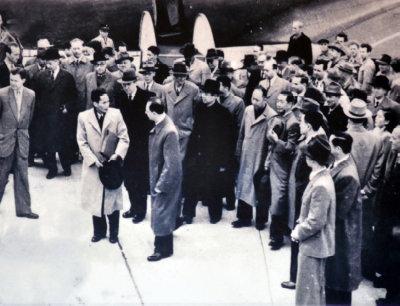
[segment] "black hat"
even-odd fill
[[[246,54],[244,57],[243,61],[242,59],[243,65],[243,69],[246,69],[254,65],[258,65],[257,64],[256,58],[254,54]]]
[[[129,69],[124,72],[122,78],[119,80],[117,81],[120,83],[128,83],[135,82],[137,79],[136,73],[134,69]]]
[[[208,49],[206,54],[206,58],[213,59],[217,58],[219,57],[216,49]]]
[[[308,87],[305,92],[304,95],[305,98],[309,98],[315,101],[320,105],[324,105],[325,101],[326,101],[325,97],[321,91],[316,88],[312,87]]]
[[[351,63],[344,61],[342,61],[338,63],[337,67],[339,70],[348,74],[353,74],[354,72],[354,67]]]
[[[156,72],[156,70],[157,70],[155,66],[151,64],[144,64],[140,70],[139,69],[139,73],[144,74],[148,73],[149,72]]]
[[[320,45],[323,44],[329,44],[329,40],[325,39],[320,39],[320,41],[319,39],[317,43]]]
[[[111,31],[110,30],[110,29],[109,25],[105,24],[100,26],[100,31],[107,32]]]
[[[381,58],[377,60],[376,61],[377,64],[382,65],[389,65],[391,64],[391,60],[392,60],[391,56],[390,56],[386,54],[382,54]]]
[[[275,59],[277,63],[286,62],[288,62],[289,57],[287,51],[283,50],[278,50],[276,53]]]
[[[385,76],[381,75],[374,77],[371,83],[370,84],[372,87],[385,89],[385,90],[389,91],[391,88],[389,79]]]
[[[317,162],[322,165],[327,165],[328,162],[330,157],[331,151],[330,145],[326,135],[316,135],[310,140],[306,147],[305,154],[311,159]]]
[[[341,88],[340,84],[336,82],[331,82],[325,87],[324,92],[326,94],[332,96],[340,96],[342,95]]]
[[[108,59],[104,56],[103,52],[97,53],[99,52],[95,52],[93,58],[94,59],[90,62],[93,64],[95,64],[99,62],[106,62],[107,60]]]
[[[337,44],[332,44],[328,46],[329,49],[333,49],[339,52],[339,54],[340,52],[342,56],[346,55],[346,52],[341,45]]]
[[[219,58],[224,59],[225,58],[225,54],[223,50],[217,49],[216,48],[216,52]]]
[[[110,160],[112,161],[107,161],[103,163],[103,166],[99,168],[99,177],[101,182],[104,186],[106,189],[110,189],[112,190],[117,189],[121,186],[123,181],[122,164],[121,160]]]
[[[218,81],[211,79],[207,79],[204,84],[204,85],[201,86],[201,88],[205,93],[209,93],[213,95],[218,95],[222,94],[220,91],[220,84]]]
[[[178,62],[173,65],[172,71],[173,75],[187,75],[188,73],[187,66],[183,63],[182,62]]]
[[[42,57],[43,60],[56,60],[60,58],[59,50],[55,47],[49,47],[44,53]]]
[[[180,49],[180,53],[184,55],[184,57],[189,57],[193,56],[198,53],[198,51],[195,47],[193,43],[187,43]]]
[[[157,55],[161,54],[160,53],[160,49],[156,46],[150,46],[149,48],[148,46],[148,50],[154,54]]]
[[[133,61],[133,57],[130,56],[129,53],[126,52],[120,53],[119,57],[115,60],[115,62],[116,64],[120,64],[122,61],[127,60],[131,61],[131,62]]]

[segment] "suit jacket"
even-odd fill
[[[97,81],[96,72],[90,72],[86,75],[85,80],[85,87],[86,105],[86,109],[92,108],[91,92],[95,89],[99,87],[97,83]],[[117,78],[113,76],[110,72],[106,71],[105,76],[105,78],[103,83],[100,87],[106,90],[108,95],[110,99],[110,105],[113,106],[115,105],[114,99],[114,95],[115,83],[117,79]]]
[[[101,159],[100,153],[106,138],[109,133],[113,133],[117,136],[118,140],[114,153],[119,155],[123,160],[127,152],[129,144],[129,139],[126,126],[119,110],[113,108],[109,108],[105,115],[102,128],[100,127],[93,108],[79,114],[78,118],[77,137],[78,146],[83,157],[82,173],[81,180],[81,204],[83,208],[91,214],[100,217],[102,216],[102,210],[103,190],[104,188],[104,214],[108,215],[117,210],[122,209],[122,186],[114,190],[105,189],[99,178],[98,168],[95,165],[95,161]]]
[[[29,151],[29,134],[28,129],[33,115],[35,100],[35,93],[31,90],[25,87],[22,90],[22,95],[20,113],[18,119],[17,106],[13,90],[9,86],[4,88],[0,89],[0,158],[4,158],[10,156],[13,152],[17,142],[19,149],[19,153],[22,158],[27,158]]]
[[[290,90],[290,82],[278,76],[275,77],[277,78],[272,79],[272,83],[271,84],[271,80],[264,80],[260,81],[259,85],[263,87],[267,90],[268,93],[267,102],[270,107],[276,111],[276,101],[280,93],[284,91]]]
[[[153,92],[157,97],[162,98],[164,93],[163,85],[159,84],[154,81],[153,82],[151,86],[148,90],[149,92]],[[139,87],[144,90],[145,90],[146,86],[145,81],[143,80],[141,80],[136,83],[138,87]]]
[[[2,88],[6,87],[10,85],[10,72],[5,62],[3,61],[4,62],[0,63],[0,88]]]
[[[312,47],[310,38],[303,33],[301,33],[299,37],[295,37],[293,34],[290,38],[287,51],[289,57],[293,56],[297,56],[304,60],[304,61],[306,65],[310,65],[312,63],[313,59],[312,51]]]
[[[318,258],[326,258],[335,254],[335,223],[336,199],[334,183],[328,169],[324,169],[313,177],[310,181],[303,195],[301,210],[298,222],[291,235],[299,238],[299,252],[303,255]]]
[[[168,115],[173,121],[178,130],[181,148],[181,152],[184,156],[186,149],[188,140],[193,128],[193,121],[194,123],[193,115],[194,111],[195,99],[199,94],[199,90],[198,86],[193,83],[187,80],[178,96],[176,93],[175,88],[175,83],[173,82],[164,85],[164,99],[163,99]]]
[[[336,196],[336,215],[335,236],[336,246],[335,255],[327,259],[326,270],[326,286],[335,290],[351,292],[357,288],[361,280],[361,253],[362,231],[362,204],[360,190],[360,185],[357,170],[354,161],[350,155],[349,158],[339,163],[331,169],[331,175],[334,181]]]

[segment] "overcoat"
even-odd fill
[[[307,36],[303,33],[302,33],[297,37],[294,35],[291,36],[289,42],[287,52],[289,57],[293,56],[297,56],[304,60],[304,61],[306,65],[310,65],[311,64],[313,60],[312,47],[312,43],[309,37]]]
[[[344,161],[340,162],[330,170],[334,182],[336,194],[336,214],[335,237],[335,255],[327,259],[326,268],[326,286],[331,289],[348,292],[356,290],[361,280],[361,263],[362,219],[362,204],[360,190],[360,185],[357,170],[353,159],[350,157]]]
[[[41,150],[50,153],[59,151],[60,147],[66,147],[70,146],[75,142],[76,122],[76,116],[78,111],[77,96],[77,92],[74,79],[70,73],[61,68],[54,81],[49,70],[45,70],[39,73],[35,87],[36,97],[38,105],[37,107],[38,115],[42,120],[38,124],[38,139],[40,139]],[[62,111],[63,107],[68,111],[65,115]]]
[[[149,162],[150,184],[150,191],[152,203],[151,220],[151,226],[156,236],[165,236],[171,234],[175,228],[178,205],[178,201],[180,196],[182,177],[182,165],[179,153],[179,142],[177,129],[170,118],[166,115],[165,119],[158,124],[150,131],[149,140]],[[154,192],[156,188],[162,192],[159,193]]]
[[[274,110],[267,105],[263,113],[257,118],[255,118],[254,106],[252,105],[246,107],[238,139],[236,150],[236,154],[237,158],[240,162],[239,172],[237,178],[237,198],[255,207],[257,203],[256,193],[254,183],[254,176],[260,168],[265,162],[264,158],[266,154],[269,142],[266,137],[269,130],[273,128],[274,124],[274,119],[277,114]]]
[[[99,178],[99,173],[95,163],[96,158],[99,159],[102,148],[103,142],[107,135],[111,132],[115,134],[119,138],[115,153],[124,159],[129,146],[129,138],[123,118],[119,110],[113,108],[109,108],[104,118],[102,130],[100,127],[93,108],[78,114],[77,140],[80,151],[83,157],[83,161],[81,179],[81,204],[82,208],[94,216],[101,217],[103,190],[104,188],[104,215],[111,215],[115,210],[120,210],[123,208],[122,187],[114,190],[105,189]]]
[[[164,85],[164,104],[166,108],[168,116],[172,119],[175,125],[178,130],[181,153],[182,158],[185,156],[190,134],[191,134],[193,127],[193,118],[194,106],[197,100],[195,100],[199,93],[199,88],[193,83],[189,81],[185,81],[181,91],[178,96],[175,90],[175,86],[174,81]]]
[[[235,96],[232,92],[226,97],[221,97],[220,100],[220,104],[224,107],[230,112],[233,117],[235,125],[235,131],[236,139],[241,126],[242,121],[245,107],[243,99],[237,96]]]
[[[91,94],[93,90],[98,88],[99,87],[105,89],[109,97],[110,101],[110,106],[114,106],[115,105],[114,98],[114,91],[117,78],[113,76],[110,72],[106,71],[105,73],[105,77],[103,83],[99,86],[97,79],[96,72],[90,72],[86,75],[85,80],[85,91],[86,105],[86,109],[88,109],[92,107],[92,105]]]

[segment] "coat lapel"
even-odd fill
[[[94,108],[89,112],[88,117],[88,121],[99,134],[102,135],[102,134],[98,121],[96,117]],[[105,126],[104,124],[105,122],[103,122],[103,127]],[[105,117],[104,120],[105,121]],[[103,129],[104,131],[104,128]]]
[[[28,107],[28,101],[29,97],[25,88],[23,88],[22,93],[21,107],[20,114],[20,121],[22,121],[23,120],[26,113],[27,113]]]
[[[104,138],[106,135],[107,128],[110,124],[111,123],[110,112],[106,112],[105,116],[104,117],[103,125],[101,133],[102,133],[102,140],[103,142]],[[97,122],[97,117],[96,120]]]
[[[13,114],[17,122],[18,122],[17,107],[15,99],[15,96],[10,86],[9,91],[9,103]]]
[[[179,95],[177,97],[176,92],[175,95],[175,104],[179,103],[181,101],[188,95],[188,88],[185,83],[183,86],[181,91]],[[175,91],[174,84],[173,85],[173,91],[175,92]]]

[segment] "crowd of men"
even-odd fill
[[[31,211],[27,173],[28,164],[34,167],[40,158],[48,171],[46,179],[54,179],[58,174],[56,158],[57,153],[65,176],[71,176],[71,165],[83,157],[82,184],[82,204],[93,216],[94,233],[92,241],[96,242],[106,237],[107,226],[105,215],[109,218],[111,244],[118,241],[119,211],[122,207],[122,187],[105,184],[96,171],[112,161],[122,166],[122,181],[129,195],[130,209],[122,214],[136,223],[142,222],[147,215],[147,196],[152,195],[152,228],[155,234],[155,252],[147,260],[155,261],[173,255],[173,231],[184,224],[191,224],[196,216],[196,206],[200,202],[208,208],[210,224],[219,223],[225,210],[236,210],[237,219],[231,224],[235,228],[252,227],[263,231],[269,219],[270,248],[277,251],[284,245],[286,236],[291,238],[290,278],[282,287],[296,290],[296,305],[351,304],[351,294],[364,278],[373,281],[374,286],[387,288],[386,298],[377,301],[382,304],[399,302],[400,261],[400,154],[400,59],[384,54],[376,59],[371,58],[372,46],[365,42],[350,41],[345,33],[339,33],[333,42],[323,39],[317,41],[321,53],[313,55],[311,41],[302,31],[303,23],[295,21],[287,50],[280,50],[271,56],[259,45],[254,52],[244,56],[241,68],[225,60],[223,50],[210,49],[202,61],[194,44],[186,43],[181,50],[182,58],[175,60],[171,69],[159,60],[160,50],[155,46],[149,47],[141,69],[137,72],[124,43],[115,44],[109,36],[109,26],[100,27],[99,36],[86,44],[78,38],[71,40],[69,49],[57,49],[45,38],[38,40],[37,56],[22,67],[20,45],[12,41],[5,44],[5,58],[0,67],[0,200],[11,171],[14,175],[17,217],[39,218]],[[107,156],[103,144],[112,142],[113,137],[116,143]]]

